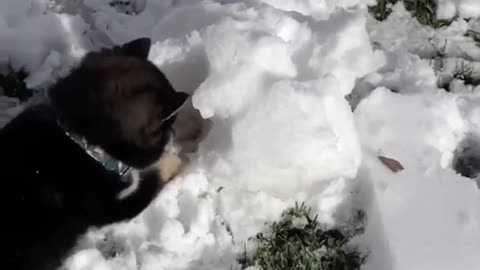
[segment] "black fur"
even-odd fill
[[[171,127],[174,117],[165,122],[161,122],[186,101],[188,95],[184,93],[175,91],[162,72],[152,63],[146,60],[151,42],[147,39],[138,39],[119,47],[99,52],[93,52],[86,55],[79,67],[73,70],[70,75],[53,86],[50,91],[50,97],[65,127],[76,133],[84,135],[90,144],[100,146],[116,158],[132,166],[143,167],[150,164],[154,160],[158,158],[158,152],[162,150],[167,139],[165,130]]]
[[[79,239],[88,229],[131,219],[143,211],[157,195],[164,182],[155,170],[142,169],[161,158],[168,137],[168,133],[175,116],[163,121],[186,100],[187,95],[175,92],[163,74],[151,63],[146,60],[150,44],[149,39],[139,39],[125,45],[100,52],[89,53],[78,67],[51,88],[51,104],[39,104],[26,109],[0,131],[0,170],[2,190],[0,209],[3,227],[0,239],[5,251],[1,251],[1,269],[18,270],[53,270],[59,268]],[[141,180],[137,189],[124,199],[117,199],[118,194],[130,185],[130,173],[124,177],[106,169],[65,134],[65,129],[85,137],[91,143],[103,147],[109,154],[139,170]]]

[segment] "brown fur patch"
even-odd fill
[[[159,174],[160,175],[163,182],[168,182],[175,178],[182,170],[185,164],[185,160],[184,160],[178,155],[174,153],[165,153],[155,165],[154,165]]]

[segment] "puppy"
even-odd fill
[[[30,106],[5,125],[0,132],[0,172],[2,183],[0,210],[4,227],[1,238],[6,249],[1,254],[3,268],[13,270],[53,270],[59,268],[75,246],[77,242],[89,229],[127,220],[135,217],[147,207],[166,183],[178,174],[182,166],[182,159],[166,151],[173,139],[171,130],[178,111],[188,98],[187,94],[175,91],[163,73],[147,59],[150,48],[150,39],[140,38],[122,45],[87,54],[76,68],[49,89],[49,101]],[[129,171],[118,171],[116,166],[109,168],[106,163],[112,162]]]

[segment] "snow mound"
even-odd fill
[[[437,95],[425,94],[419,94],[403,95],[394,93],[384,88],[378,88],[362,101],[355,112],[361,140],[368,148],[387,156],[394,156],[404,161],[407,167],[427,169],[432,166],[440,166],[446,168],[452,161],[452,154],[458,144],[466,134],[467,128],[461,111],[457,104],[455,96],[437,91]]]
[[[438,0],[438,4],[437,13],[439,18],[450,19],[457,16],[465,18],[478,18],[480,15],[480,2],[473,0]]]
[[[316,19],[322,19],[320,20],[328,19],[335,9],[340,8],[348,9],[349,8],[358,6],[360,4],[372,4],[376,2],[373,0],[355,0],[323,1],[307,0],[293,1],[271,0],[263,0],[263,2],[267,3],[272,6],[279,9],[287,11],[292,11],[297,12],[304,15],[310,16]]]
[[[469,133],[479,131],[472,128],[467,107],[462,99],[474,102],[475,98],[467,97],[461,98],[439,89],[435,92],[421,92],[405,94],[393,93],[388,89],[381,87],[376,89],[360,102],[356,109],[355,114],[359,135],[365,150],[363,163],[359,179],[370,185],[372,190],[364,191],[362,196],[367,196],[371,204],[368,210],[370,221],[363,239],[371,247],[372,255],[364,269],[449,269],[454,266],[463,269],[476,269],[480,262],[475,254],[480,246],[479,237],[480,211],[479,207],[480,193],[475,182],[470,179],[462,177],[451,168],[455,151]],[[395,175],[390,172],[376,159],[377,154],[394,157],[401,162],[405,170]]]

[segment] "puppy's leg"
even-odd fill
[[[119,190],[114,201],[110,201],[105,204],[109,210],[104,212],[110,213],[104,216],[102,223],[107,223],[113,221],[117,221],[131,218],[139,214],[154,198],[164,185],[172,180],[181,173],[186,164],[186,158],[183,154],[181,147],[175,140],[173,136],[171,136],[163,154],[158,160],[151,165],[141,170],[134,170],[126,176],[128,179],[129,185],[120,190],[116,188],[110,190]],[[125,181],[118,181],[117,183],[123,182],[125,185]]]
[[[184,161],[178,154],[172,153],[165,153],[162,157],[158,162],[153,165],[155,169],[160,177],[163,184],[167,183],[173,179],[181,172],[184,165]]]
[[[144,179],[143,175],[147,174],[155,176],[160,186],[163,186],[169,182],[177,176],[181,171],[185,164],[184,160],[178,154],[174,153],[165,153],[158,161],[147,168],[143,170],[139,171],[132,171],[129,178],[130,182],[130,186],[121,191],[117,196],[117,200],[123,200],[135,193],[138,188],[140,187],[141,183]]]
[[[177,176],[181,172],[185,165],[185,158],[181,156],[180,148],[174,141],[172,136],[164,152],[158,161],[153,164],[146,169],[148,171],[153,171],[157,173],[161,180],[162,184],[166,184]]]
[[[158,173],[151,171],[140,171],[135,170],[123,176],[124,180],[120,179],[119,175],[109,171],[102,182],[96,177],[98,183],[96,187],[94,193],[90,194],[85,201],[85,211],[91,215],[93,224],[98,225],[105,225],[130,219],[135,217],[143,211],[153,201],[164,185]]]

